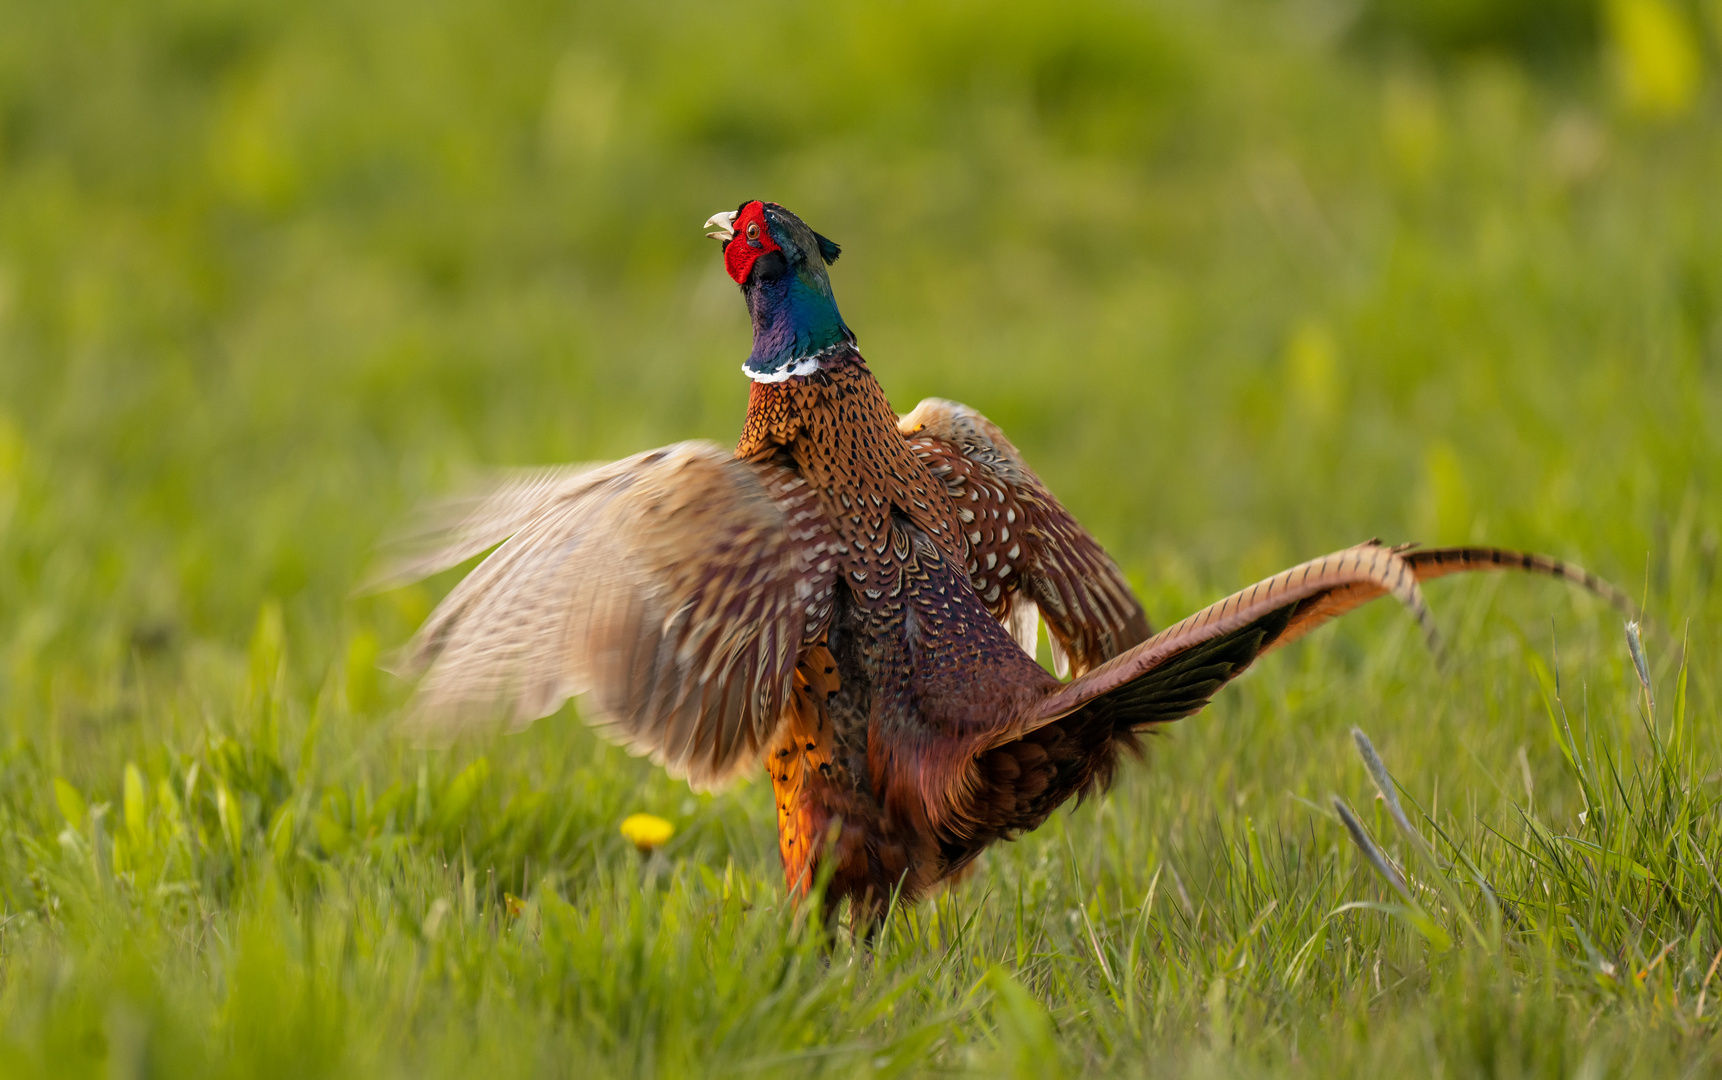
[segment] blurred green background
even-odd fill
[[[404,688],[374,669],[451,580],[376,597],[352,595],[377,540],[412,505],[489,466],[610,458],[682,438],[735,439],[745,404],[746,314],[699,222],[750,197],[780,201],[845,247],[833,279],[846,318],[898,410],[936,393],[998,420],[1053,489],[1120,559],[1159,624],[1280,567],[1367,537],[1525,546],[1576,560],[1648,598],[1661,676],[1690,635],[1693,707],[1711,737],[1722,444],[1722,3],[1712,0],[1071,0],[1061,3],[644,4],[0,1],[0,921],[0,1048],[17,1071],[97,1070],[136,1031],[162,1060],[251,1073],[317,1045],[328,1052],[299,1071],[396,1068],[430,1026],[412,994],[462,1001],[459,975],[375,969],[354,1000],[395,1002],[390,1033],[293,1035],[268,994],[247,1006],[244,962],[273,985],[325,916],[359,956],[398,912],[422,933],[452,852],[492,863],[525,896],[549,873],[561,895],[623,896],[632,856],[612,834],[622,812],[657,808],[685,829],[677,874],[726,866],[774,895],[770,809],[760,788],[699,800],[562,721],[488,750],[425,754],[386,735]],[[1546,585],[1440,592],[1461,645],[1453,678],[1436,675],[1389,611],[1313,640],[1166,740],[1116,797],[1069,818],[1073,833],[1143,830],[1176,851],[1254,819],[1307,827],[1286,790],[1314,799],[1355,768],[1339,735],[1353,722],[1418,733],[1402,769],[1501,810],[1560,764],[1523,650],[1572,649],[1581,685],[1625,686],[1613,622]],[[643,1029],[525,995],[495,1028],[588,1047],[607,1070],[653,1072],[675,1058],[628,1057],[678,1024]],[[194,822],[143,871],[114,845],[183,814]],[[1000,858],[1042,866],[1071,843],[1062,826]],[[979,1018],[960,1012],[923,1050],[941,1068]],[[1211,992],[1193,988],[1188,1022],[1165,1045],[1209,1021]],[[381,906],[355,924],[332,897],[361,895]],[[661,991],[623,979],[616,1010]],[[97,989],[129,962],[136,992]],[[181,995],[177,1021],[136,1003]],[[1118,1043],[1080,1060],[1115,1067]],[[1545,798],[1577,813],[1571,785]]]

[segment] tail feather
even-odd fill
[[[1246,631],[1271,616],[1274,633],[1259,635],[1249,661],[1283,635],[1288,624],[1280,613],[1290,608],[1296,615],[1305,605],[1341,589],[1360,587],[1373,591],[1355,602],[1391,593],[1412,613],[1422,627],[1432,648],[1439,649],[1439,635],[1412,571],[1400,553],[1373,541],[1306,562],[1258,583],[1188,617],[1061,688],[1043,700],[1028,723],[1027,730],[1055,721],[1095,700],[1163,671],[1173,682],[1182,667],[1175,662],[1202,645]],[[1234,660],[1229,680],[1249,665]]]
[[[1606,600],[1625,614],[1634,615],[1637,607],[1626,593],[1609,582],[1577,566],[1545,555],[1497,548],[1464,546],[1422,549],[1403,549],[1400,553],[1422,581],[1462,572],[1499,570],[1524,572],[1566,580]]]
[[[1440,652],[1439,637],[1420,590],[1421,581],[1469,571],[1510,570],[1557,578],[1586,589],[1630,615],[1635,607],[1623,591],[1580,568],[1543,555],[1484,547],[1414,548],[1408,545],[1390,548],[1373,541],[1294,567],[1196,613],[1049,695],[1004,741],[1081,711],[1098,711],[1115,720],[1119,731],[1169,721],[1198,712],[1218,689],[1249,667],[1259,657],[1299,638],[1324,623],[1381,596],[1392,594],[1417,618],[1433,651]]]
[[[1560,579],[1591,592],[1631,618],[1635,616],[1638,608],[1627,594],[1613,584],[1577,566],[1545,555],[1491,547],[1467,546],[1420,549],[1408,544],[1394,548],[1419,583],[1453,574],[1468,572],[1513,571]],[[1283,633],[1264,647],[1263,654],[1293,642],[1325,623],[1385,594],[1383,590],[1367,582],[1358,582],[1334,589],[1300,606]]]

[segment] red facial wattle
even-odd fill
[[[739,284],[745,284],[755,260],[767,253],[782,250],[770,235],[762,201],[753,201],[744,206],[732,224],[734,238],[727,243],[724,252],[726,271]],[[750,227],[754,235],[750,238]]]

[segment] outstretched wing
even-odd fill
[[[1035,648],[1036,608],[1048,625],[1057,673],[1080,676],[1149,637],[1146,615],[1114,561],[1048,490],[997,426],[974,410],[954,402],[929,397],[900,420],[899,429],[917,454],[945,484],[959,512],[970,551],[969,574],[979,596],[1032,656]]]
[[[437,500],[421,507],[405,528],[385,540],[380,559],[358,591],[366,593],[392,589],[436,574],[497,546],[535,519],[547,506],[588,486],[590,473],[606,464],[602,462],[515,470],[487,478],[464,493]]]
[[[607,736],[701,788],[720,785],[757,760],[773,740],[791,698],[797,657],[825,632],[833,596],[835,537],[800,475],[777,464],[741,462],[713,444],[690,441],[584,471],[533,474],[470,506],[446,531],[442,545],[421,543],[391,580],[448,566],[507,536],[506,541],[447,596],[401,654],[404,673],[425,673],[408,715],[411,727],[453,733],[481,723],[525,724],[583,693],[587,716]]]
[[[1560,578],[1581,586],[1630,614],[1632,602],[1615,587],[1577,568],[1545,556],[1488,548],[1448,548],[1419,551],[1387,547],[1373,541],[1296,566],[1204,609],[1050,695],[1016,730],[1021,734],[1086,709],[1104,713],[1122,731],[1183,718],[1201,710],[1219,688],[1243,672],[1259,656],[1372,599],[1391,594],[1415,615],[1432,647],[1439,649],[1438,637],[1418,582],[1462,571],[1514,570]]]

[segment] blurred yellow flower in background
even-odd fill
[[[1694,102],[1701,81],[1702,61],[1697,38],[1686,17],[1666,0],[1609,0],[1607,11],[1617,79],[1628,107],[1641,114],[1657,117],[1672,117],[1686,112]]]
[[[667,842],[673,835],[675,830],[673,824],[666,819],[647,813],[637,813],[629,816],[621,824],[620,833],[642,852],[649,852]]]

